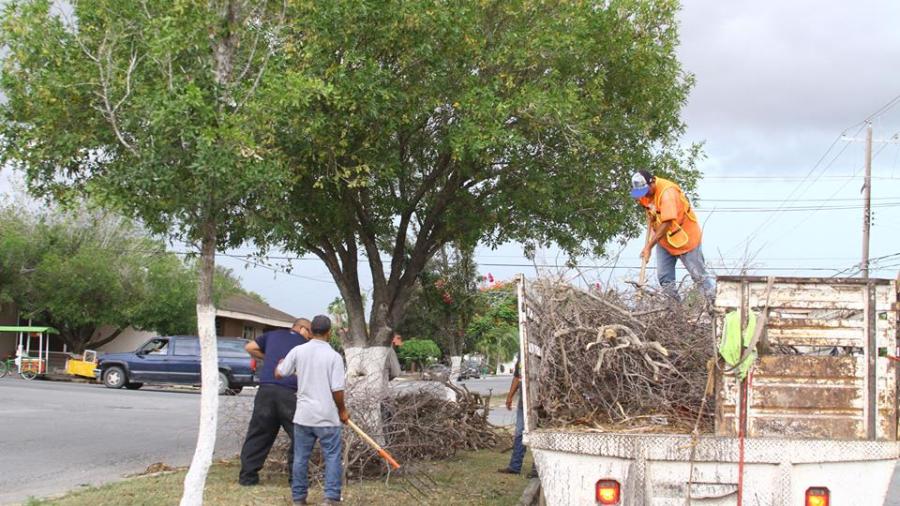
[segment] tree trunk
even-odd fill
[[[462,356],[456,355],[451,356],[451,376],[457,375],[461,370],[462,360]]]
[[[197,313],[198,331],[201,353],[201,407],[197,442],[190,468],[184,481],[184,489],[180,504],[182,506],[202,505],[205,483],[215,447],[218,409],[218,389],[219,377],[217,343],[215,331],[215,309],[213,305],[213,280],[215,268],[216,232],[215,223],[208,221],[203,226],[203,235],[201,245],[200,268],[197,298]]]
[[[73,349],[74,353],[81,354],[87,349],[96,349],[115,340],[124,330],[124,328],[120,327],[113,331],[110,335],[104,338],[99,338],[82,344],[79,349]],[[91,332],[91,335],[95,334],[97,332]]]

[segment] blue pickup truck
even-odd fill
[[[153,337],[135,351],[122,353],[108,353],[100,356],[94,376],[109,388],[139,389],[144,383],[200,385],[201,380],[200,349],[198,337],[194,336]],[[255,385],[257,379],[255,375],[256,361],[245,350],[246,340],[235,338],[218,338],[219,376],[219,394],[234,395],[240,392],[243,387]]]

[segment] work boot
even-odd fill
[[[326,498],[322,504],[325,506],[329,506],[338,505],[343,501],[339,500],[338,500]]]
[[[247,487],[248,486],[254,486],[259,485],[259,476],[255,477],[243,477],[239,479],[239,485]]]
[[[299,506],[303,505],[304,506],[308,504],[306,497],[304,497],[299,499],[293,500],[293,505],[295,506]]]
[[[506,467],[507,468],[502,468],[497,470],[498,473],[504,474],[508,474],[519,475],[521,471],[515,471]]]

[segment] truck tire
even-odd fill
[[[126,385],[127,381],[127,377],[123,368],[119,366],[111,366],[104,371],[103,376],[103,383],[108,388],[119,389]]]
[[[229,389],[230,383],[227,374],[223,371],[219,371],[218,394],[221,395],[226,395]]]
[[[135,390],[140,389],[143,385],[143,383],[140,383],[130,382],[125,384],[125,388],[131,390]]]

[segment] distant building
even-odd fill
[[[219,337],[241,337],[247,339],[254,339],[266,331],[278,328],[290,328],[295,320],[293,316],[270,306],[249,295],[240,293],[229,296],[219,303],[216,312],[216,332]],[[98,351],[113,352],[132,351],[158,333],[151,331],[139,330],[129,327],[112,341],[98,348]],[[0,325],[26,325],[27,322],[19,322],[17,309],[11,304],[4,304],[0,309]],[[13,333],[0,333],[0,358],[15,354],[17,335]],[[68,351],[59,337],[52,337],[50,343],[50,353]],[[111,327],[100,327],[95,338],[111,334],[115,329]]]
[[[241,337],[247,339],[253,339],[267,331],[278,328],[291,328],[296,317],[272,307],[247,294],[237,293],[220,302],[216,310],[216,331],[218,336],[229,337]]]

